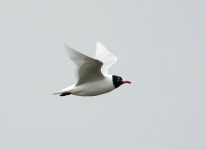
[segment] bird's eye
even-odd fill
[[[121,78],[118,78],[117,81],[121,81]]]

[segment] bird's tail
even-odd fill
[[[60,96],[64,96],[72,94],[68,92],[58,92],[56,93],[51,94],[53,95],[60,94]]]
[[[60,96],[64,96],[69,95],[72,93],[70,92],[71,90],[75,85],[76,84],[72,85],[58,92],[54,93],[53,94],[53,95],[60,94]]]
[[[52,95],[62,94],[62,92],[55,92],[57,93],[53,93]]]

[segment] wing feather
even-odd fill
[[[76,66],[76,69],[75,73],[77,80],[77,84],[75,85],[79,85],[86,82],[90,82],[102,79],[104,77],[102,73],[101,72],[101,68],[103,64],[101,61],[94,59],[83,54],[73,49],[66,44],[63,45],[65,45],[65,49],[69,57],[73,62]]]
[[[101,69],[101,70],[104,75],[108,75],[107,74],[109,67],[110,67],[115,63],[117,62],[117,57],[114,55],[108,50],[98,41],[96,44],[96,50],[95,59],[97,59],[101,61],[102,63],[103,61],[103,65]]]

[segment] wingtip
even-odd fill
[[[65,43],[63,43],[65,48],[66,47],[69,46]]]
[[[72,50],[74,49],[72,48],[68,45],[65,43],[64,44],[65,51]]]
[[[101,42],[99,41],[97,41],[96,44],[101,44]]]

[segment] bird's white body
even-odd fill
[[[108,74],[108,76],[104,78],[101,80],[96,81],[92,82],[87,82],[77,86],[75,86],[75,84],[68,87],[59,92],[59,94],[62,93],[71,93],[72,95],[85,96],[94,96],[102,94],[107,93],[115,89],[115,88],[112,81],[112,77],[111,75],[109,76]]]

